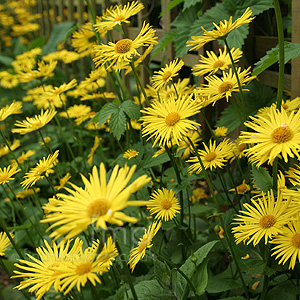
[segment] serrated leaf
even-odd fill
[[[254,165],[252,165],[251,172],[253,180],[254,178],[255,183],[259,189],[266,193],[272,189],[273,189],[273,179],[270,175],[266,169],[262,168],[258,168]]]
[[[253,12],[253,15],[257,15],[263,12],[264,11],[269,9],[273,7],[273,0],[224,0],[223,3],[229,13],[234,14],[241,16],[248,7],[250,7]]]
[[[120,109],[117,110],[119,111],[115,111],[111,116],[108,125],[112,133],[116,138],[118,140],[120,140],[121,136],[124,134],[125,130],[126,120],[126,116],[124,112]]]
[[[120,109],[124,111],[127,116],[132,119],[137,120],[139,119],[141,114],[140,113],[140,106],[136,104],[129,100],[125,100],[127,101],[122,102],[120,106]]]
[[[187,0],[189,1],[184,1],[183,10],[183,11],[191,7],[192,6],[194,6],[199,3],[203,3],[202,0]]]
[[[177,32],[173,29],[171,29],[165,34],[164,35],[159,41],[159,43],[155,45],[151,53],[151,60],[153,60],[156,55],[161,51],[166,48],[166,46],[170,44],[173,40],[173,38],[176,33]]]
[[[164,10],[164,11],[160,13],[160,17],[167,12],[178,5],[184,1],[185,0],[172,0],[172,1],[168,3],[166,10]]]
[[[253,75],[257,76],[269,67],[275,63],[278,62],[279,58],[279,47],[277,44],[277,46],[268,51],[266,55],[259,60],[255,65],[255,67],[252,73],[252,75]],[[300,55],[300,43],[294,43],[284,42],[284,63],[286,64],[288,61],[297,57]]]
[[[57,45],[64,40],[65,37],[74,24],[74,22],[62,22],[64,23],[59,23],[55,25],[52,31],[49,39],[46,45],[44,46],[42,54],[43,55],[50,54],[48,53],[55,52],[57,49]]]
[[[106,120],[107,122],[108,117],[113,113],[118,111],[119,109],[118,105],[114,103],[107,103],[109,104],[105,104],[102,108],[92,119],[93,122],[98,123],[98,126],[101,126]]]
[[[245,24],[237,28],[230,33],[227,38],[227,42],[228,42],[230,48],[239,48],[241,49],[244,44],[244,40],[246,39],[249,32],[249,24]]]

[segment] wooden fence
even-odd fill
[[[49,36],[51,30],[55,23],[63,21],[71,21],[76,20],[80,24],[85,23],[88,19],[87,8],[84,0],[37,0],[37,11],[43,14],[41,21],[41,34]],[[251,55],[255,61],[265,55],[265,53],[277,44],[277,37],[259,36],[252,35],[252,39],[247,48],[247,52],[252,51]],[[284,89],[290,91],[293,98],[300,95],[300,57],[291,61],[291,74],[285,74]],[[300,22],[296,21],[300,19],[300,0],[292,0],[292,39],[286,39],[295,43],[300,43]],[[159,39],[170,29],[170,25],[177,15],[174,9],[167,12],[161,17],[160,24],[161,28],[154,28]],[[272,87],[277,87],[278,73],[273,71],[265,70],[259,77],[260,81]],[[123,0],[112,1],[106,0],[90,0],[92,7],[100,15],[102,10],[108,7],[113,3],[123,4],[128,2]],[[143,21],[148,16],[139,14],[137,27],[129,27],[128,34],[130,38],[134,38],[138,33]],[[186,66],[191,67],[197,63],[200,55],[190,54],[188,53],[182,57]],[[164,63],[167,63],[175,58],[175,54],[172,45],[168,45],[164,53]],[[155,0],[161,2],[161,11],[164,11],[171,0]],[[161,52],[152,60],[159,63],[163,58]],[[147,1],[140,0],[144,5],[146,9],[142,11],[148,11]],[[142,70],[142,81],[146,83],[147,78]],[[199,54],[202,54],[204,50],[200,49]]]

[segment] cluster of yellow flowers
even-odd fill
[[[7,118],[21,113],[24,105],[30,104],[38,112],[33,116],[27,116],[24,121],[17,120],[6,139],[2,126],[1,133],[4,143],[0,145],[0,157],[12,156],[7,167],[0,168],[0,185],[13,192],[10,186],[16,174],[23,176],[22,189],[15,195],[18,200],[28,196],[36,196],[40,189],[36,184],[46,178],[54,194],[41,207],[44,213],[42,224],[50,224],[47,230],[53,240],[51,246],[45,239],[44,246],[36,248],[39,258],[28,255],[32,262],[21,258],[15,266],[23,271],[15,270],[15,277],[28,277],[18,285],[18,289],[29,288],[39,300],[52,287],[58,292],[69,293],[75,285],[78,291],[89,281],[94,285],[101,282],[99,276],[108,271],[118,254],[117,246],[109,236],[101,251],[99,239],[83,251],[83,241],[77,237],[92,227],[106,229],[111,224],[119,226],[139,221],[137,217],[130,216],[130,207],[146,206],[154,220],[145,231],[136,248],[130,251],[129,265],[132,271],[152,246],[152,240],[162,226],[162,221],[174,220],[177,214],[183,214],[182,196],[179,201],[175,191],[162,185],[157,189],[154,172],[136,172],[137,166],[142,166],[142,153],[130,146],[122,155],[124,159],[137,162],[132,166],[126,164],[123,168],[116,164],[109,172],[102,161],[99,168],[93,164],[98,150],[103,156],[104,132],[110,132],[106,124],[112,121],[111,114],[100,124],[94,121],[97,110],[117,99],[117,103],[122,100],[122,91],[108,92],[105,83],[120,72],[136,74],[137,69],[158,42],[153,28],[145,22],[134,40],[126,37],[115,42],[100,43],[97,38],[107,36],[117,26],[121,27],[129,23],[129,19],[144,8],[143,4],[134,1],[124,5],[116,5],[104,11],[102,17],[98,17],[95,24],[88,22],[72,35],[73,52],[64,49],[42,56],[42,49],[35,48],[15,57],[10,69],[0,72],[0,83],[3,88],[12,89],[21,84],[27,87],[26,94],[21,101],[15,101],[0,108],[0,125],[8,126]],[[126,119],[126,129],[138,132],[145,143],[150,140],[153,148],[158,148],[154,158],[166,152],[173,158],[180,158],[179,165],[187,164],[187,174],[203,174],[207,171],[220,170],[244,156],[258,167],[266,163],[272,166],[278,157],[287,162],[293,157],[299,158],[300,140],[300,121],[299,98],[284,102],[280,111],[274,105],[261,111],[243,124],[250,130],[241,132],[235,141],[227,137],[227,127],[219,127],[212,131],[213,139],[202,143],[201,125],[195,120],[203,108],[224,98],[228,101],[235,92],[247,91],[242,87],[255,78],[251,73],[250,68],[233,71],[232,67],[242,56],[242,50],[225,47],[217,55],[209,50],[192,69],[194,76],[204,76],[207,83],[195,88],[188,78],[175,80],[184,66],[184,61],[178,58],[170,62],[153,74],[146,88],[138,82],[139,95],[131,98],[140,108],[141,115],[140,120]],[[258,192],[233,220],[233,233],[237,244],[241,242],[256,245],[263,239],[267,243],[275,244],[273,255],[281,259],[279,263],[290,261],[289,267],[293,269],[300,256],[300,223],[298,210],[300,177],[299,166],[286,172],[294,188],[289,190],[285,185],[285,177],[280,173],[277,191],[264,193],[258,187],[252,191]],[[60,130],[57,134],[65,137],[65,129],[59,125],[67,119],[70,124],[75,141],[79,144],[78,131],[91,132],[94,141],[89,153],[84,152],[81,144],[78,149],[85,163],[92,167],[88,177],[81,174],[82,187],[69,181],[73,176],[72,169],[63,176],[60,169],[61,158],[69,154],[74,167],[76,160],[73,151],[75,147],[65,138],[66,149],[57,149],[52,139],[56,136],[44,137],[42,130],[55,121]],[[214,40],[224,40],[231,31],[254,20],[249,7],[239,19],[220,22],[213,31],[204,31],[204,35],[193,37],[187,43],[193,51]],[[54,77],[60,63],[70,64],[84,57],[92,57],[95,67],[86,78],[73,79],[60,85],[48,84],[48,79]],[[32,22],[38,16],[24,17],[24,8],[15,6],[20,1],[9,1],[8,3],[18,17],[18,27],[4,11],[4,6],[0,5],[0,23],[12,26],[12,30],[23,35],[33,30]],[[23,151],[19,157],[15,156],[15,150],[21,146],[21,140],[11,138],[10,133],[28,137],[35,133],[41,138],[40,142],[49,152],[33,165],[32,159],[39,153],[33,150]],[[13,238],[8,231],[0,232],[0,255],[3,255]],[[192,204],[208,197],[202,188],[197,188],[189,196]],[[243,180],[242,184],[231,190],[240,195],[248,193],[251,187]],[[138,199],[137,192],[147,186],[151,192],[147,201]],[[90,105],[81,103],[81,101],[92,101]],[[149,184],[152,178],[153,189]]]

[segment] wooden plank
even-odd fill
[[[258,76],[258,80],[262,83],[272,87],[277,88],[278,78],[278,72],[266,70]],[[289,74],[285,74],[284,79],[284,90],[291,91],[291,75]]]
[[[292,60],[291,77],[291,95],[292,99],[296,97],[300,96],[300,57],[298,56],[297,58]],[[299,24],[300,16],[300,1],[298,0],[293,0],[292,3],[292,42],[295,43],[300,43],[300,22]]]

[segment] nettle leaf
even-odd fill
[[[116,138],[118,140],[120,140],[121,136],[124,134],[125,130],[126,120],[126,116],[124,112],[120,109],[118,107],[118,111],[115,111],[111,116],[108,125],[112,133]]]
[[[160,17],[161,16],[170,10],[178,5],[184,1],[185,0],[172,0],[172,1],[168,3],[166,10],[165,9],[162,13],[161,11]]]
[[[139,119],[141,114],[140,113],[140,109],[139,105],[136,104],[129,100],[128,100],[121,103],[120,108],[128,117],[132,119],[137,120]]]
[[[183,10],[183,11],[199,3],[202,3],[202,0],[187,0],[189,1],[184,1]]]
[[[263,12],[264,11],[269,9],[273,7],[273,0],[224,0],[223,3],[226,8],[231,14],[235,14],[241,16],[248,7],[253,11],[253,15],[257,15]]]
[[[277,63],[279,59],[279,47],[277,44],[277,46],[268,51],[266,55],[259,60],[255,65],[255,67],[252,73],[252,75],[258,75],[275,63]],[[288,61],[297,57],[300,55],[300,43],[296,43],[284,42],[284,63],[286,64]]]
[[[159,43],[154,46],[152,51],[151,52],[151,60],[153,60],[156,55],[161,51],[165,49],[167,45],[169,45],[173,40],[175,33],[176,35],[176,30],[174,29],[170,29],[159,41]]]
[[[229,43],[230,48],[239,48],[241,49],[244,44],[244,40],[245,40],[249,32],[249,24],[245,24],[234,30],[228,35],[227,39],[228,45]]]
[[[252,165],[251,172],[253,180],[254,178],[255,183],[259,189],[266,193],[269,191],[273,189],[273,179],[270,175],[266,169],[262,168],[258,168],[254,165]]]
[[[115,112],[117,112],[119,109],[118,105],[115,103],[107,103],[109,104],[105,104],[102,108],[92,119],[93,122],[98,123],[98,126],[101,126],[106,120],[107,122],[108,117]]]

